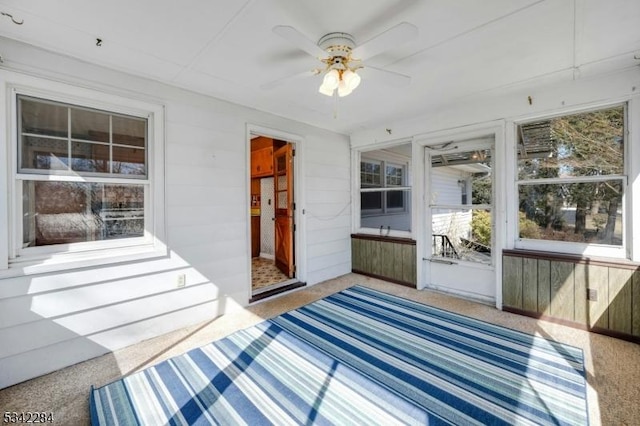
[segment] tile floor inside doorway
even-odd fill
[[[280,283],[290,279],[275,266],[274,260],[258,257],[257,257],[252,259],[252,290],[254,291],[263,289],[272,285]]]

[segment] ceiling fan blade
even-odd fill
[[[411,82],[411,77],[406,75],[370,66],[366,66],[357,72],[362,74],[364,79],[370,77],[381,83],[386,84],[393,87],[408,87]]]
[[[358,46],[353,50],[352,55],[354,58],[364,60],[371,58],[383,52],[406,42],[417,37],[418,35],[418,28],[410,23],[403,22],[378,35],[364,43]]]
[[[274,33],[286,39],[295,46],[313,56],[319,58],[323,58],[327,56],[327,53],[314,42],[296,29],[290,26],[275,26],[272,30]]]
[[[292,81],[302,78],[313,76],[318,74],[320,70],[314,70],[310,71],[304,71],[296,74],[290,75],[284,77],[261,85],[260,88],[263,90],[270,90]]]

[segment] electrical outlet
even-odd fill
[[[186,283],[186,275],[184,274],[179,274],[177,278],[177,282],[176,284],[178,288],[185,287]]]
[[[592,301],[597,301],[598,299],[597,289],[587,289],[587,300]]]

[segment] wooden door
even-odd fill
[[[293,183],[293,148],[292,144],[288,143],[285,145],[276,149],[274,154],[275,220],[275,264],[282,272],[290,278],[294,278],[295,272],[294,245],[294,216]]]

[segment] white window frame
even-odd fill
[[[4,163],[8,165],[7,188],[7,203],[8,219],[7,244],[0,248],[0,255],[4,255],[0,262],[0,277],[25,275],[81,267],[166,256],[164,201],[164,107],[160,104],[121,96],[10,72],[3,72],[0,76],[0,83],[4,83],[4,94],[7,100],[2,116],[6,121],[8,150]],[[87,108],[147,119],[147,176],[130,178],[81,175],[61,175],[26,172],[19,172],[18,161],[19,153],[17,103],[18,95],[32,97]],[[55,181],[145,185],[144,198],[145,232],[143,237],[129,238],[22,248],[22,180]]]
[[[515,248],[518,249],[603,257],[626,259],[632,258],[629,252],[629,237],[632,219],[631,209],[627,200],[632,189],[629,183],[629,177],[632,173],[629,157],[631,152],[632,142],[629,129],[629,102],[622,101],[594,106],[588,108],[567,110],[552,114],[524,119],[513,122],[514,147],[517,146],[517,138],[518,126],[537,121],[614,108],[624,106],[624,144],[623,161],[624,173],[620,175],[606,175],[594,177],[547,178],[535,179],[518,179],[518,151],[514,148],[514,158],[515,184],[514,203],[513,210],[517,216],[519,209],[519,189],[520,185],[579,183],[610,180],[618,180],[622,183],[623,193],[621,209],[623,213],[622,226],[622,246],[616,246],[600,244],[519,238],[519,222],[516,217],[514,221]]]
[[[397,213],[405,213],[407,210],[408,198],[411,197],[403,193],[403,207],[389,208],[388,206],[386,194],[392,191],[403,191],[411,188],[407,184],[408,174],[407,176],[408,165],[396,161],[380,160],[375,160],[366,158],[362,158],[361,163],[379,164],[381,172],[380,171],[381,187],[362,187],[362,183],[360,189],[360,193],[365,192],[378,192],[383,193],[381,209],[364,209],[360,208],[368,213],[364,215],[377,215],[379,214],[386,215]],[[386,181],[387,175],[386,170],[388,165],[402,170],[403,176],[402,175],[403,184],[398,186],[388,186]]]
[[[400,156],[395,158],[387,156],[384,158],[376,156],[373,152],[377,150],[408,144],[412,146],[412,139],[405,139],[403,140],[397,140],[375,146],[363,147],[362,150],[353,150],[352,160],[353,168],[352,174],[353,178],[352,182],[354,211],[353,218],[353,228],[357,233],[381,236],[381,229],[363,227],[361,224],[362,213],[360,195],[363,190],[361,186],[361,174],[360,172],[361,162],[376,162],[381,164],[382,180],[383,188],[365,188],[364,191],[375,192],[384,192],[402,190],[409,190],[410,194],[405,194],[404,201],[404,207],[401,209],[396,209],[386,210],[386,197],[383,197],[383,211],[375,210],[382,215],[385,211],[389,214],[403,214],[408,213],[411,221],[411,231],[388,230],[384,230],[383,236],[406,238],[413,238],[414,227],[413,186],[412,188],[413,173],[411,169],[413,166],[413,158],[408,160]],[[404,185],[399,187],[394,186],[390,187],[386,187],[386,173],[385,162],[395,166],[402,166],[404,175]]]

